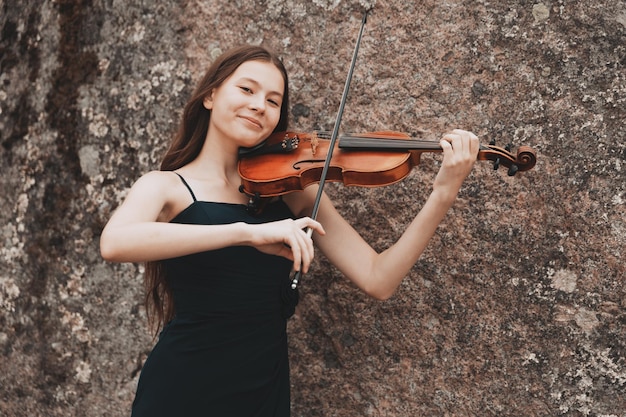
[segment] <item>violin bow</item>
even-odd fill
[[[341,121],[346,103],[351,81],[353,74],[364,29],[370,9],[364,11],[359,33],[354,50],[350,67],[348,73],[333,130],[330,141],[329,148],[319,182],[319,186],[313,208],[311,216],[312,220],[316,220],[322,195],[334,148],[336,142]],[[301,269],[293,274],[291,289],[294,290],[296,289],[302,274]],[[312,237],[313,229],[308,227],[306,233],[309,238]]]

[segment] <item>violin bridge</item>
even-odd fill
[[[311,140],[310,138],[311,144],[312,155],[315,155],[317,151],[318,145],[319,147],[319,142],[318,137],[316,132],[313,132],[311,135]]]

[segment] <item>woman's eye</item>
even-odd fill
[[[268,102],[274,106],[279,107],[280,107],[280,103],[278,101],[271,99],[269,99]]]
[[[252,92],[252,89],[248,87],[242,86],[240,86],[240,89],[245,92],[250,93]]]

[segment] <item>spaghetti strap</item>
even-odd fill
[[[178,176],[189,191],[192,197],[194,202],[198,200],[196,198],[191,188],[183,177],[178,173],[174,171],[171,172],[173,172]]]

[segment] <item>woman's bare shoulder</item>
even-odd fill
[[[189,204],[190,197],[188,196],[180,178],[173,171],[161,171],[155,170],[143,174],[132,186],[127,196],[126,200],[133,205],[141,205],[150,204],[153,208],[158,208],[160,213],[159,219],[171,217],[173,212],[179,211],[185,206]]]
[[[180,178],[172,171],[167,171],[153,170],[142,175],[134,184],[132,188],[140,189],[147,193],[157,193],[161,195],[169,195],[168,191],[177,190],[176,186],[181,184]]]

